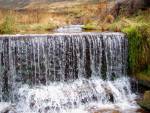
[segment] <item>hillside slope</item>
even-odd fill
[[[92,2],[96,2],[100,0],[0,0],[0,8],[22,8],[26,7],[31,4],[34,4],[36,7],[36,4],[42,4],[40,3],[45,4],[49,4],[57,2],[61,3],[59,2],[72,2],[79,3]]]

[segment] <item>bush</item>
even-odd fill
[[[129,66],[129,68],[132,73],[135,73],[137,68],[138,68],[138,53],[140,53],[139,49],[141,40],[141,36],[138,31],[136,27],[129,27],[127,28],[126,28],[122,31],[126,33],[127,33],[129,45],[129,52],[128,50],[129,59],[128,57],[129,62],[128,60]]]
[[[5,18],[3,22],[0,26],[0,33],[3,34],[11,34],[15,32],[16,26],[15,27],[16,23],[15,25],[15,20],[12,16],[9,16],[5,17]]]
[[[128,55],[129,71],[134,74],[144,70],[149,66],[150,62],[150,53],[149,55],[150,51],[150,39],[149,35],[150,37],[149,31],[150,31],[148,26],[144,24],[137,26],[130,26],[126,28],[125,27],[122,31],[126,33],[127,33],[129,45],[129,52],[128,50],[129,54]]]

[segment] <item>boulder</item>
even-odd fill
[[[139,101],[138,104],[144,109],[148,111],[150,111],[150,91],[147,91],[144,93],[143,100]]]
[[[144,94],[143,102],[144,101],[149,101],[150,103],[150,91],[146,91]]]
[[[122,113],[118,110],[112,109],[102,109],[104,110],[99,110],[93,113]]]

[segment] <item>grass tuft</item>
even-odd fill
[[[4,20],[0,26],[0,33],[3,34],[13,34],[15,32],[16,28],[15,19],[11,16],[6,16]]]

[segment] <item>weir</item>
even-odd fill
[[[78,109],[82,107],[88,106],[92,103],[100,103],[100,105],[126,103],[127,106],[130,102],[130,106],[131,105],[130,101],[133,100],[134,94],[131,92],[129,80],[127,76],[127,69],[128,43],[127,39],[124,34],[120,33],[71,33],[69,34],[65,33],[61,34],[57,34],[41,35],[8,35],[0,36],[0,102],[10,102],[15,104],[17,113],[71,113],[74,109]]]

